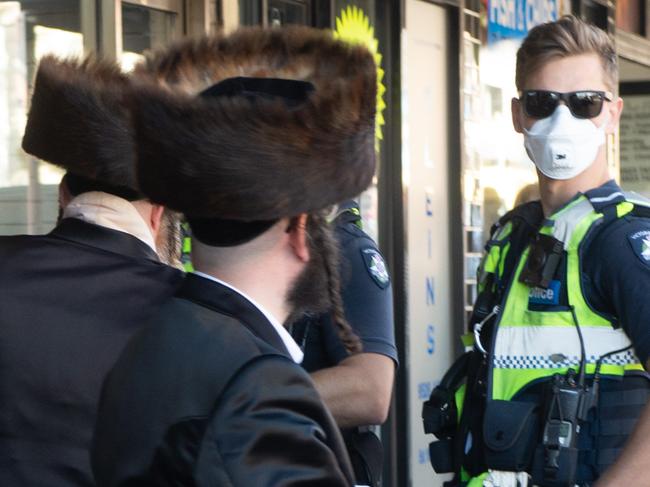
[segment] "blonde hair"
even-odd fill
[[[612,93],[616,92],[618,81],[618,65],[617,56],[614,44],[609,36],[605,31],[574,16],[564,16],[560,20],[539,25],[531,30],[517,52],[516,73],[516,86],[519,91],[524,90],[527,79],[549,61],[570,56],[586,54],[595,54],[599,56],[603,69],[605,82]]]

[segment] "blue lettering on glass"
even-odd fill
[[[427,353],[432,356],[435,351],[435,342],[434,329],[433,325],[428,325],[427,330]]]
[[[519,39],[525,37],[531,28],[545,22],[557,20],[558,16],[558,0],[489,0],[488,11],[488,42],[490,43],[505,39]]]
[[[434,277],[430,276],[425,278],[426,282],[426,302],[427,306],[433,306],[435,303],[435,298]]]
[[[418,452],[418,460],[419,464],[424,464],[429,462],[429,456],[428,449],[424,448],[426,449],[419,449]]]
[[[418,395],[418,399],[422,401],[428,400],[430,396],[433,389],[433,383],[431,382],[422,382],[417,385]]]
[[[429,191],[427,191],[425,195],[425,204],[426,216],[430,216],[429,217],[433,216],[433,200],[431,195]]]

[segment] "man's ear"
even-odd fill
[[[72,194],[70,192],[68,185],[67,186],[65,175],[61,180],[58,187],[58,198],[59,208],[64,209],[68,205],[73,198]]]
[[[303,262],[308,262],[310,258],[308,236],[306,227],[308,215],[306,214],[301,214],[291,220],[289,227],[287,230],[289,237],[289,244],[297,258]]]
[[[607,107],[609,114],[607,125],[605,128],[605,133],[609,135],[614,133],[618,126],[623,109],[624,103],[622,97],[618,97],[610,103],[609,103]]]
[[[521,104],[518,98],[513,97],[511,101],[511,111],[512,119],[514,130],[518,133],[523,133],[521,117],[522,115]]]
[[[165,209],[164,206],[156,204],[151,204],[151,210],[149,218],[147,222],[151,229],[154,236],[156,238],[160,230],[162,219],[163,214]]]

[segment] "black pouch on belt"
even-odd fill
[[[383,447],[380,439],[371,431],[361,431],[354,429],[343,434],[355,475],[355,479],[356,483],[373,487],[379,486],[382,472],[383,460]]]
[[[487,403],[483,426],[484,441],[486,448],[486,464],[490,469],[509,471],[521,471],[528,470],[538,440],[540,428],[539,421],[539,409],[537,404],[530,402],[490,400]]]

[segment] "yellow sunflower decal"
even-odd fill
[[[341,11],[340,15],[336,19],[336,28],[334,32],[334,37],[347,42],[361,44],[367,47],[374,57],[377,68],[377,103],[376,112],[375,145],[376,150],[379,151],[379,141],[383,139],[382,127],[385,123],[383,112],[386,107],[384,96],[386,89],[383,83],[384,71],[381,67],[381,63],[382,57],[378,50],[378,41],[374,35],[374,29],[370,24],[370,20],[363,10],[355,6],[349,6]]]

